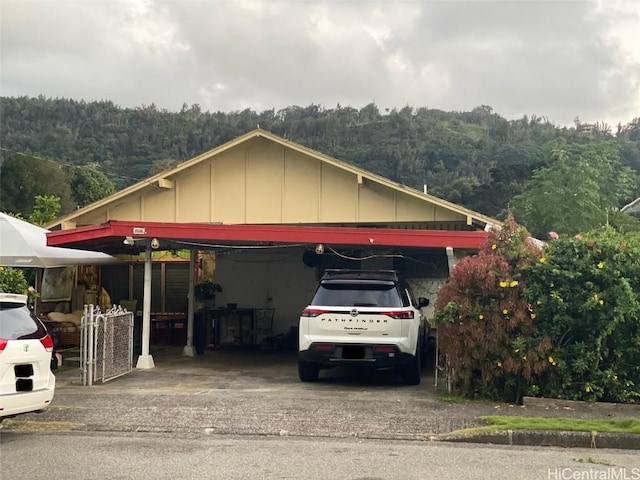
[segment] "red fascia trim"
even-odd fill
[[[47,233],[47,244],[53,246],[63,246],[78,245],[85,241],[112,237],[120,243],[127,236],[135,238],[154,238],[171,240],[201,242],[227,242],[231,241],[244,242],[262,242],[343,245],[357,245],[380,246],[454,248],[479,249],[488,234],[483,231],[411,230],[403,229],[298,226],[286,225],[267,225],[184,223],[112,221],[105,224]]]

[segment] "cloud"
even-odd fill
[[[292,105],[320,104],[330,109],[340,103],[358,108],[374,101],[380,108],[427,107],[449,110],[469,110],[478,105],[489,105],[509,119],[534,114],[559,124],[570,124],[576,115],[584,121],[624,122],[640,115],[640,37],[635,28],[640,22],[640,5],[634,0],[581,1],[500,1],[478,0],[437,2],[365,1],[192,0],[188,2],[159,0],[119,1],[1,0],[2,96],[39,95],[89,100],[108,99],[126,107],[155,103],[158,107],[177,110],[184,104],[200,104],[204,110],[225,111],[279,109]]]

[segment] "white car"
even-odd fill
[[[55,386],[55,377],[51,370],[51,361],[53,349],[53,341],[42,322],[35,317],[28,308],[26,295],[0,293],[0,420],[17,415],[42,410],[49,406],[54,396]]]
[[[319,370],[343,365],[372,369],[394,368],[400,371],[406,383],[412,385],[420,384],[421,369],[426,359],[427,333],[426,322],[420,310],[430,303],[426,298],[415,299],[407,284],[400,278],[397,272],[388,270],[326,270],[311,302],[302,312],[299,324],[299,342],[298,357],[299,377],[302,382],[317,381]]]

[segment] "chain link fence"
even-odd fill
[[[81,339],[80,352],[82,380],[83,385],[90,386],[97,382],[103,383],[131,372],[133,368],[133,344],[134,314],[119,306],[115,306],[103,314],[98,307],[91,305],[85,305],[81,325]]]

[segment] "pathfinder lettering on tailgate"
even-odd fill
[[[333,319],[329,318],[324,318],[320,318],[321,322],[336,323],[354,323],[358,324],[367,323],[388,323],[388,319],[374,319],[348,318],[337,318]]]

